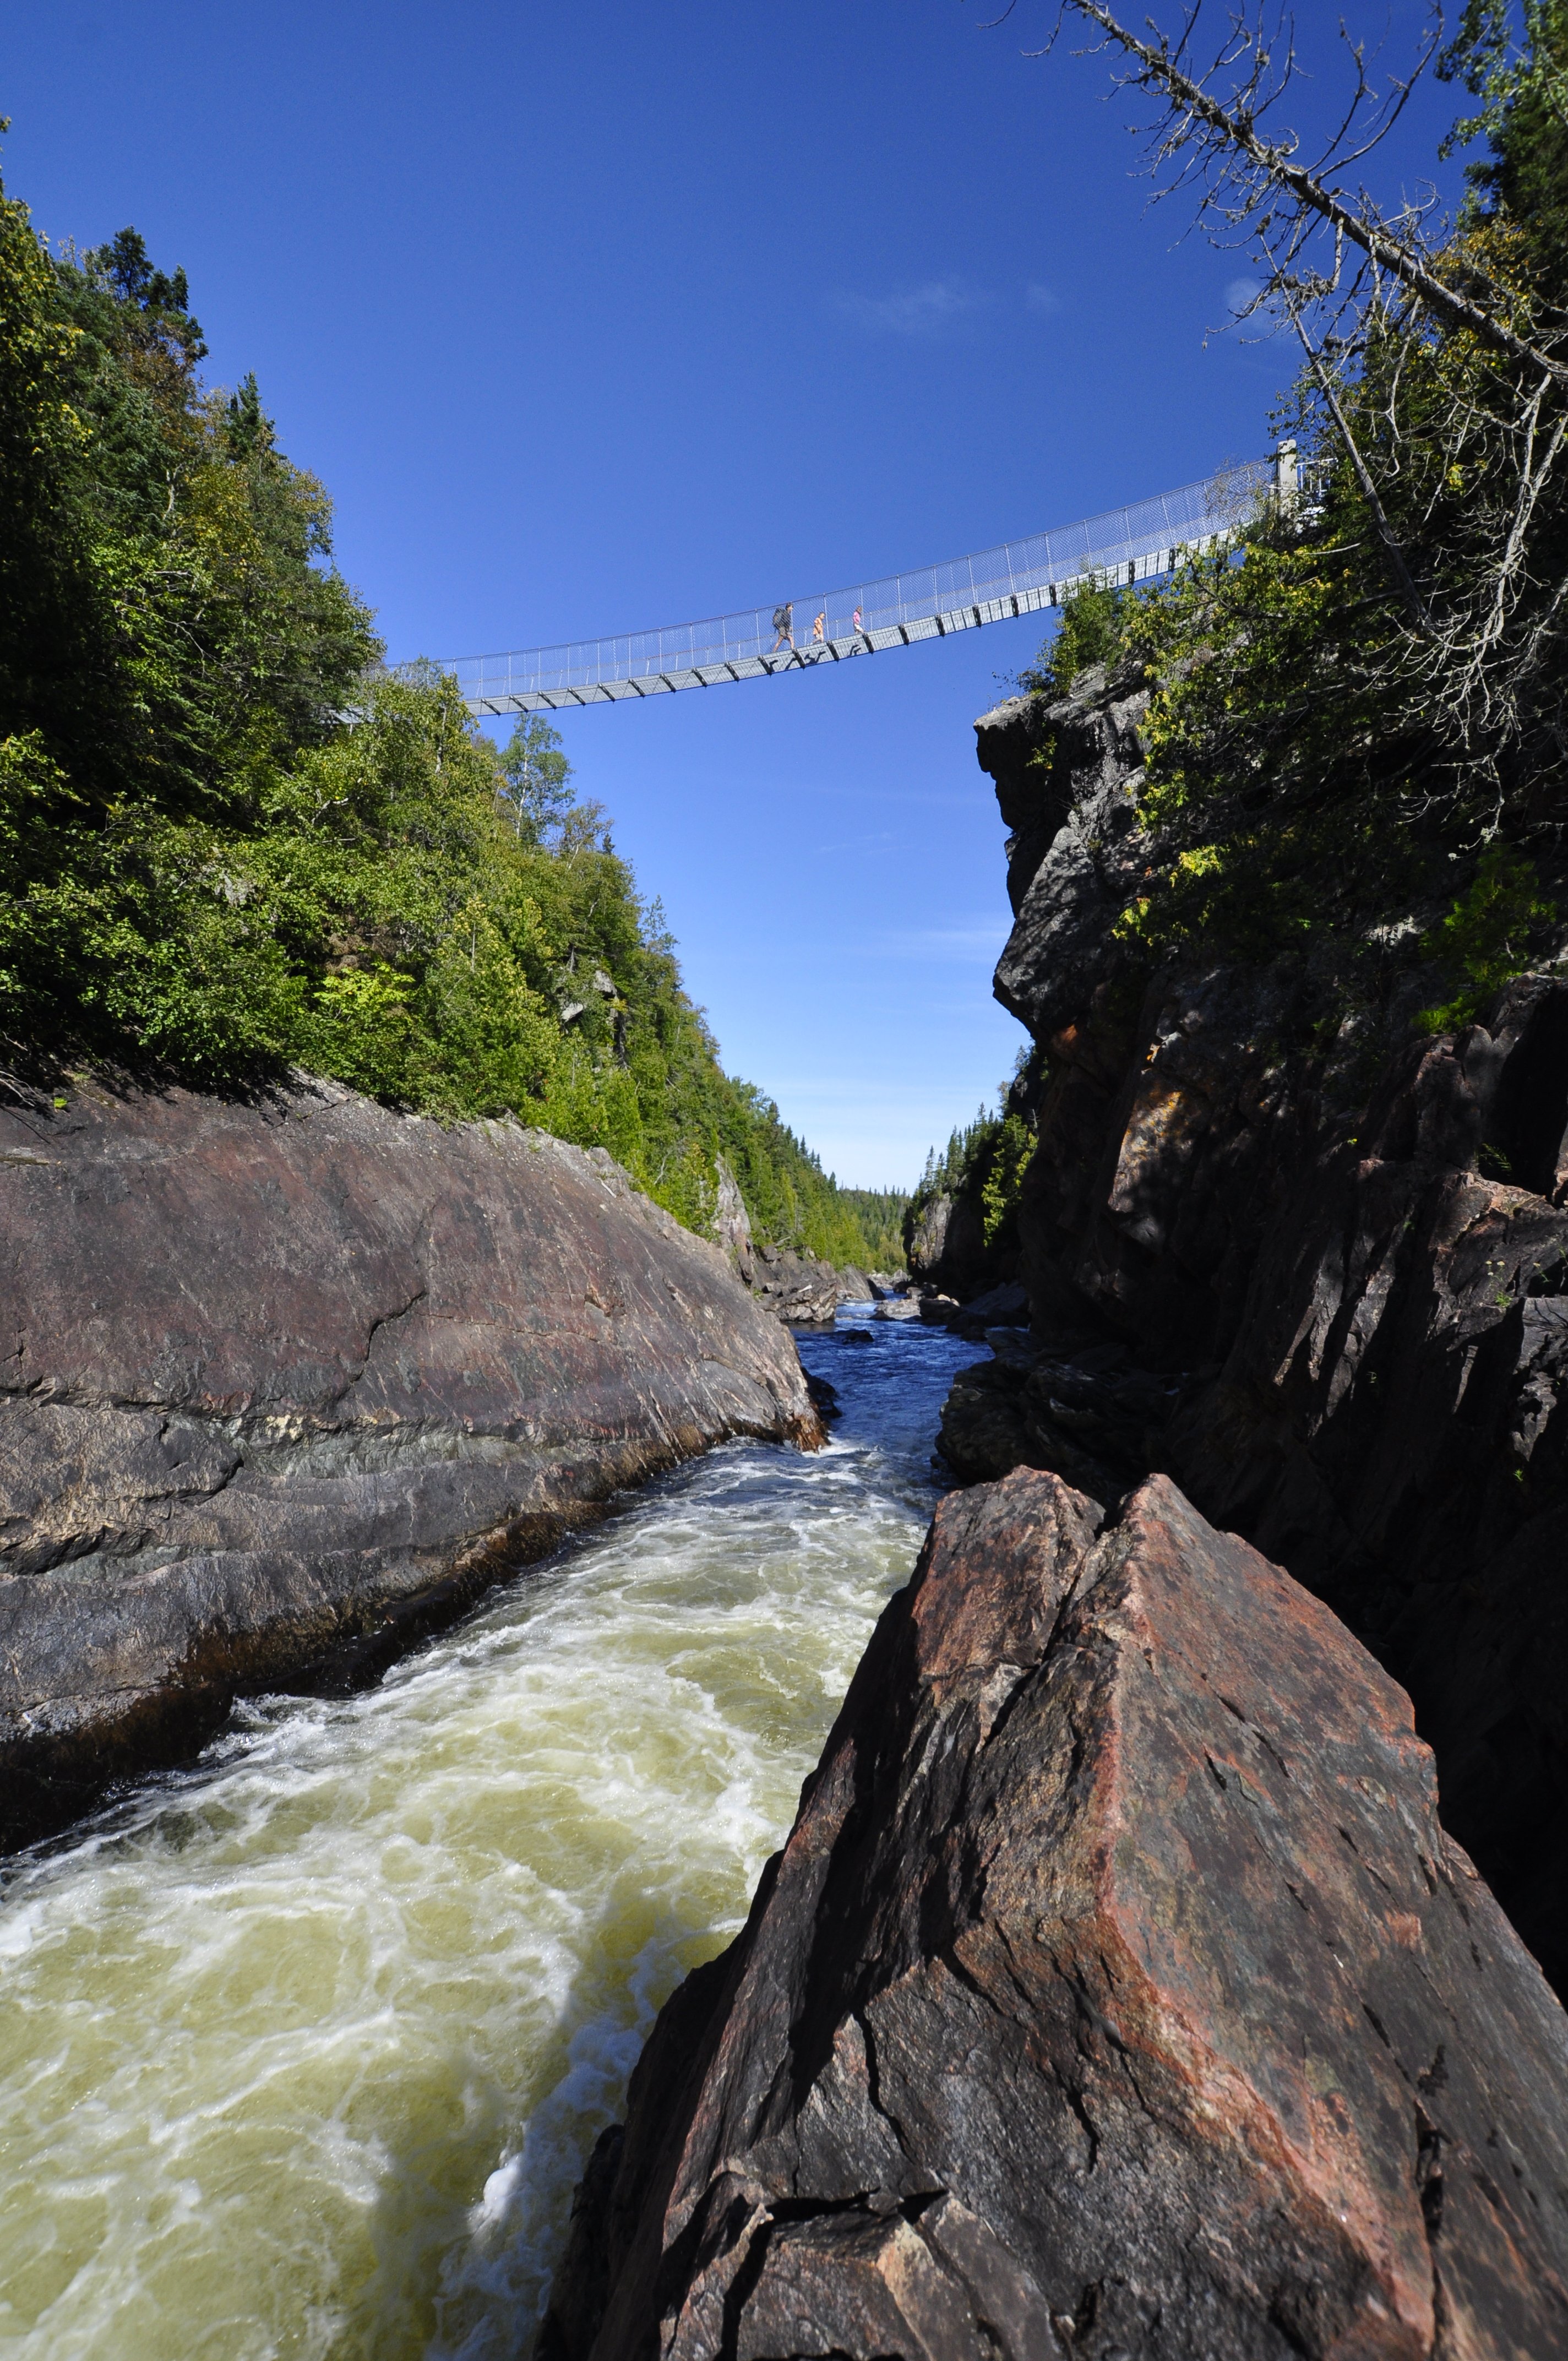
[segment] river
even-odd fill
[[[802,1359],[838,1388],[845,1414],[821,1454],[731,1444],[630,1498],[606,1522],[493,1592],[474,1613],[356,1697],[255,1699],[192,1769],[146,1783],[47,1856],[12,1864],[0,1902],[0,2357],[23,2361],[508,2361],[527,2352],[583,2158],[619,2104],[643,2037],[673,1983],[737,1930],[883,1603],[909,1573],[935,1499],[928,1460],[941,1400],[954,1371],[982,1350],[916,1323],[870,1323],[851,1307],[834,1332],[802,1338]]]

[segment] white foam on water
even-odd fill
[[[269,1698],[245,1707],[194,1773],[149,1784],[64,1850],[18,1871],[0,1905],[5,2011],[0,2025],[0,2361],[509,2361],[529,2348],[577,2177],[597,2133],[616,2115],[643,2037],[674,1982],[734,1934],[765,1858],[779,1843],[877,1611],[911,1568],[930,1505],[905,1445],[928,1437],[957,1348],[888,1339],[876,1362],[908,1432],[813,1455],[735,1445],[678,1474],[358,1697],[340,1701]]]

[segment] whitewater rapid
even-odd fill
[[[49,1856],[10,1864],[0,1908],[0,2361],[509,2361],[528,2352],[577,2175],[668,1990],[735,1933],[763,1861],[779,1842],[877,1612],[910,1571],[935,1499],[927,1460],[946,1386],[978,1349],[912,1323],[872,1324],[851,1309],[837,1334],[804,1339],[803,1358],[839,1388],[846,1414],[824,1453],[730,1445],[661,1481],[356,1697],[254,1700],[192,1771],[148,1783]]]

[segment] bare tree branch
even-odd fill
[[[1433,637],[1434,626],[1409,568],[1409,565],[1341,403],[1332,378],[1311,341],[1295,302],[1286,294],[1290,317],[1320,391],[1340,434],[1363,495],[1381,541],[1398,590],[1417,629],[1426,637]]]
[[[1102,0],[1064,0],[1064,6],[1093,25],[1137,62],[1136,82],[1153,86],[1222,148],[1228,146],[1302,210],[1352,242],[1450,326],[1469,332],[1491,349],[1516,362],[1526,363],[1551,378],[1568,381],[1568,365],[1516,334],[1496,308],[1475,302],[1439,277],[1416,247],[1397,236],[1386,222],[1358,211],[1314,173],[1294,161],[1292,149],[1262,137],[1249,100],[1256,84],[1258,68],[1237,101],[1226,105],[1185,71],[1164,35],[1146,40],[1122,25]],[[1187,144],[1188,133],[1181,128],[1167,141],[1172,148]]]

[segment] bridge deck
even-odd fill
[[[1296,485],[1293,450],[1270,460],[1245,463],[1198,484],[957,561],[872,583],[687,624],[556,647],[455,660],[438,668],[456,675],[468,710],[475,715],[507,715],[613,701],[757,677],[870,654],[1049,609],[1086,581],[1136,583],[1172,570],[1182,555],[1207,551],[1231,538],[1271,493],[1293,500]]]

